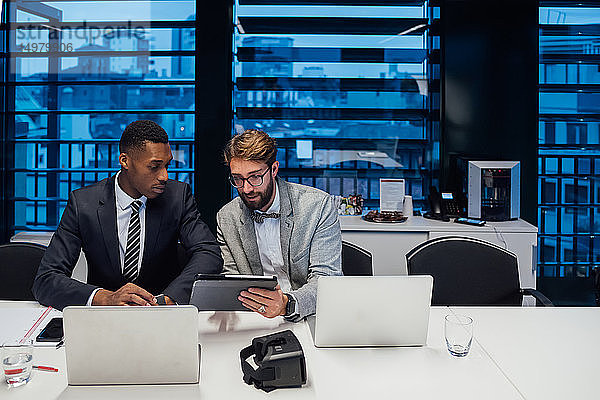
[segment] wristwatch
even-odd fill
[[[296,305],[296,301],[292,295],[288,294],[286,294],[288,301],[286,307],[285,317],[288,317],[294,314],[295,313]]]

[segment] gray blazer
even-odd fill
[[[316,312],[317,282],[318,277],[324,275],[341,275],[341,232],[337,212],[330,195],[316,188],[287,182],[277,178],[277,185],[280,197],[280,225],[281,245],[284,264],[289,276],[293,294],[296,299],[299,313],[298,320]],[[224,261],[224,272],[229,273],[263,275],[263,271],[254,228],[254,223],[250,217],[251,212],[238,196],[223,207],[217,214],[217,238]]]

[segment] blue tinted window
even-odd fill
[[[234,37],[234,133],[253,128],[261,129],[278,139],[280,174],[287,180],[317,187],[335,195],[361,194],[369,207],[379,207],[379,177],[405,177],[407,194],[412,194],[416,207],[423,206],[427,192],[439,163],[438,122],[430,118],[439,107],[439,67],[429,62],[431,53],[439,44],[426,28],[435,14],[435,9],[424,3],[419,6],[339,6],[335,7],[314,5],[280,6],[235,6],[234,11],[235,32]],[[308,154],[298,153],[298,140],[311,142]]]
[[[600,206],[600,153],[599,126],[600,98],[596,85],[600,84],[599,37],[597,28],[600,23],[600,7],[585,7],[574,3],[569,7],[546,7],[542,0],[539,12],[540,33],[539,40],[540,61],[539,126],[539,155],[542,168],[539,175],[541,193],[539,197],[539,275],[550,277],[589,277],[591,269],[597,266],[600,243],[594,235],[600,228],[600,215],[597,211]]]
[[[174,158],[168,177],[193,184],[195,109],[195,1],[146,1],[108,1],[48,2],[34,15],[19,2],[10,2],[7,28],[11,67],[7,89],[8,130],[9,144],[14,155],[12,169],[14,186],[12,200],[15,230],[29,229],[54,230],[64,209],[70,191],[96,182],[112,175],[118,170],[118,141],[125,126],[134,120],[149,119],[161,125],[168,133]]]

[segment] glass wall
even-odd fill
[[[0,0],[0,241],[3,242],[8,235],[8,220],[11,219],[8,209],[8,191],[6,186],[7,176],[7,166],[5,162],[7,150],[6,143],[5,112],[6,86],[5,86],[7,57],[6,48],[6,31],[4,28],[6,20],[4,0]]]
[[[384,2],[390,6],[371,5],[367,2],[343,2],[356,5],[335,5],[333,1],[295,2],[269,1],[239,0],[235,5],[234,14],[234,134],[250,128],[262,129],[277,139],[279,146],[280,173],[286,180],[317,187],[335,195],[361,194],[370,207],[379,207],[379,178],[390,177],[406,178],[406,194],[412,194],[417,208],[421,206],[439,166],[439,60],[439,40],[429,34],[435,10],[425,1],[404,1]]]
[[[133,120],[150,119],[160,124],[169,135],[174,157],[169,177],[193,184],[195,97],[195,1],[186,0],[178,1],[35,1],[15,0],[8,4],[8,68],[2,72],[6,82],[6,115],[10,198],[13,230],[55,230],[70,191],[91,184],[111,175],[118,170],[118,141],[125,126]]]
[[[590,2],[577,3],[563,2],[564,6],[557,6],[557,2],[542,2],[539,12],[540,33],[539,94],[539,217],[539,275],[543,277],[589,277],[592,269],[600,266],[600,22],[600,7]]]

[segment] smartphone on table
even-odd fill
[[[62,340],[64,334],[63,331],[63,317],[56,317],[52,318],[36,338],[36,341],[41,342],[58,342]]]

